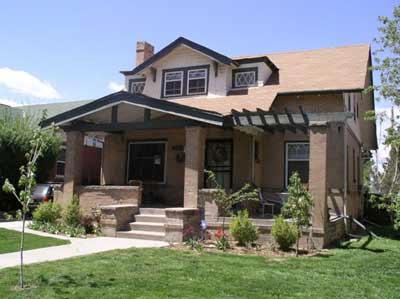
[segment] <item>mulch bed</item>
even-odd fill
[[[230,242],[230,248],[225,251],[219,250],[216,246],[216,242],[212,240],[202,241],[202,250],[193,250],[187,245],[183,243],[176,243],[170,244],[170,248],[177,250],[188,251],[196,251],[199,253],[203,252],[220,253],[224,252],[225,253],[240,255],[252,255],[269,257],[278,258],[295,257],[295,248],[287,252],[282,251],[273,244],[268,244],[256,245],[251,247],[247,247],[237,246],[234,242]],[[309,250],[299,249],[299,256],[305,257],[318,256],[322,255],[328,252],[327,250]]]

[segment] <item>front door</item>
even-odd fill
[[[128,182],[131,180],[138,180],[147,183],[165,183],[165,165],[166,141],[140,141],[129,143],[128,164],[128,173],[127,178]]]
[[[209,140],[206,142],[205,165],[205,169],[212,171],[215,173],[218,183],[223,187],[228,190],[232,188],[232,163],[233,159],[232,150],[233,152],[232,140]],[[206,179],[205,185],[206,189],[212,187]]]

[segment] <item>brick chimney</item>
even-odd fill
[[[152,56],[153,56],[154,52],[154,46],[150,44],[145,41],[138,41],[136,47],[136,66],[141,64],[142,63]]]

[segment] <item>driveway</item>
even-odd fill
[[[168,246],[168,243],[160,241],[153,241],[134,239],[129,239],[105,237],[98,237],[85,239],[81,238],[74,238],[50,234],[29,229],[25,229],[27,233],[67,240],[70,240],[71,244],[66,245],[56,246],[24,251],[24,264],[30,264],[64,259],[112,250],[118,249],[137,248],[155,248]],[[0,269],[19,265],[19,252],[14,252],[12,253],[0,254]],[[21,231],[23,222],[17,221],[15,222],[6,222],[0,223],[0,227],[12,230]]]

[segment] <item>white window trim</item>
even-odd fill
[[[130,181],[129,180],[129,176],[130,168],[129,170],[130,164],[130,155],[131,145],[134,144],[165,144],[164,159],[164,166],[163,181],[161,182],[152,182],[152,184],[158,184],[163,185],[161,184],[166,184],[166,179],[167,161],[168,141],[136,141],[134,142],[129,142],[128,145],[128,154],[127,165],[126,182]]]
[[[164,81],[163,96],[166,97],[170,97],[181,96],[183,93],[184,76],[184,72],[182,71],[168,71],[164,73]],[[180,93],[179,94],[167,95],[166,94],[166,86],[167,82],[176,82],[178,81],[182,82],[181,83]],[[181,73],[181,79],[179,80],[167,80],[166,78],[167,74],[171,74],[169,73]]]
[[[288,186],[289,181],[288,170],[288,162],[291,161],[310,161],[310,157],[307,159],[289,159],[288,156],[289,156],[288,153],[289,145],[294,145],[292,144],[301,145],[308,145],[311,143],[307,142],[297,142],[293,141],[295,142],[286,142],[285,147],[285,188],[289,187]]]
[[[248,87],[252,87],[257,85],[257,81],[255,79],[254,83],[249,85],[250,84],[238,84],[237,80],[237,76],[241,74],[250,73],[254,73],[254,78],[256,78],[256,71],[239,71],[234,74],[235,78],[235,88]]]
[[[199,69],[192,69],[188,70],[187,77],[187,83],[186,81],[187,87],[187,94],[190,95],[202,94],[207,93],[207,83],[208,73],[206,68],[203,68]],[[204,79],[205,82],[204,91],[200,92],[189,92],[189,84],[190,80],[197,80],[199,79]],[[204,75],[205,73],[204,78],[202,77],[200,78],[190,79],[190,73],[196,71],[201,71],[205,70]]]

